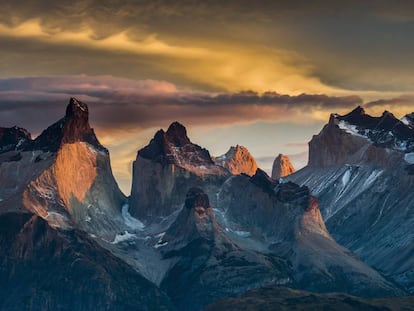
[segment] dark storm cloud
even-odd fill
[[[21,78],[0,80],[0,124],[4,126],[20,125],[38,133],[42,129],[61,116],[70,96],[74,96],[90,104],[91,116],[94,126],[108,131],[121,129],[136,128],[147,128],[153,126],[164,126],[169,122],[176,120],[198,125],[207,124],[227,124],[257,120],[282,120],[296,114],[323,110],[332,111],[338,109],[351,108],[363,102],[358,96],[335,97],[319,94],[315,95],[305,94],[295,96],[283,95],[272,92],[260,94],[250,91],[231,94],[198,92],[177,89],[174,84],[163,81],[143,80],[137,81],[106,76],[95,77],[83,76],[59,76],[57,77]]]

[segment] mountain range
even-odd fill
[[[286,156],[280,155],[275,159],[271,178],[259,166],[245,147],[237,145],[221,156],[212,157],[209,151],[191,141],[184,126],[178,122],[172,123],[166,131],[160,129],[146,146],[140,149],[133,164],[131,193],[128,197],[121,192],[112,173],[109,152],[99,141],[89,123],[89,110],[86,104],[71,97],[63,118],[48,127],[35,140],[23,127],[0,128],[0,269],[0,310],[195,310],[225,306],[227,297],[242,297],[256,293],[250,302],[257,306],[270,289],[282,304],[285,298],[299,309],[305,298],[340,305],[345,299],[352,306],[381,306],[381,297],[407,296],[414,291],[414,262],[411,224],[414,218],[411,206],[414,175],[414,129],[411,114],[398,121],[389,111],[378,117],[370,117],[360,106],[345,116],[332,114],[328,124],[309,142],[309,164],[296,172]],[[384,306],[399,304],[402,298],[395,297],[383,302]],[[412,298],[408,297],[403,302],[409,304]]]

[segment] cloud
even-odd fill
[[[397,98],[383,99],[377,100],[369,102],[365,104],[365,107],[369,108],[374,107],[379,107],[390,106],[390,107],[394,106],[394,108],[395,108],[402,105],[403,106],[410,106],[414,104],[414,95],[404,95],[406,96],[395,97]]]
[[[401,26],[398,20],[407,20],[414,6],[406,1],[394,1],[392,7],[383,1],[307,1],[303,0],[283,1],[215,1],[199,2],[190,0],[174,1],[159,0],[155,1],[65,0],[54,2],[43,0],[17,0],[3,3],[0,18],[0,36],[2,43],[0,54],[0,72],[3,77],[19,75],[92,74],[110,74],[137,79],[166,79],[178,84],[209,90],[236,92],[247,88],[262,92],[273,88],[284,94],[319,93],[334,95],[350,94],[349,90],[387,92],[385,91],[408,92],[412,87],[412,68],[406,64],[411,62],[413,44],[411,38],[412,28],[404,22]]]
[[[54,77],[39,77],[4,79],[0,80],[0,123],[9,125],[11,120],[38,130],[44,126],[46,116],[50,115],[51,121],[61,112],[69,97],[74,96],[88,103],[92,112],[91,116],[94,126],[104,130],[110,131],[163,126],[175,120],[191,124],[221,124],[251,122],[259,120],[281,121],[288,120],[306,113],[310,116],[315,112],[349,109],[363,102],[360,97],[355,96],[335,97],[319,94],[302,94],[295,96],[284,95],[274,92],[266,92],[261,94],[251,91],[232,93],[215,93],[199,92],[178,88],[173,84],[165,81],[143,80],[137,81],[107,76],[58,76]]]
[[[50,16],[40,16],[11,23],[0,22],[0,37],[3,41],[4,48],[2,52],[13,64],[2,64],[9,71],[27,70],[54,73],[58,70],[66,72],[74,69],[69,67],[74,63],[81,63],[84,72],[101,71],[118,71],[117,64],[125,57],[129,58],[129,71],[131,75],[142,75],[142,71],[150,72],[151,76],[163,74],[174,76],[174,79],[189,85],[198,85],[206,88],[230,91],[239,91],[245,89],[253,89],[257,91],[265,91],[269,89],[278,89],[281,93],[298,94],[305,92],[319,92],[341,94],[346,91],[322,83],[318,77],[314,75],[315,67],[302,53],[281,47],[258,44],[247,44],[218,37],[199,38],[190,33],[180,39],[164,30],[160,33],[151,31],[145,26],[137,24],[125,25],[116,25],[107,33],[101,34],[95,22],[87,19],[72,26],[67,17],[62,19],[62,25],[49,24]],[[106,63],[104,69],[97,63],[103,55],[108,55],[112,61]],[[36,60],[36,68],[32,68],[29,59]],[[22,62],[29,63],[28,67],[20,69]],[[48,54],[45,60],[42,54]],[[73,61],[74,56],[80,58]],[[51,52],[57,49],[60,52]]]
[[[58,30],[53,32],[48,32],[42,25],[39,19],[34,19],[25,21],[17,26],[12,27],[0,24],[0,36],[6,37],[21,38],[40,41],[51,44],[56,44],[82,46],[86,46],[96,49],[109,50],[115,52],[128,52],[136,54],[149,54],[161,56],[171,56],[179,58],[198,58],[207,53],[207,51],[201,48],[184,47],[169,45],[157,39],[156,35],[151,35],[147,36],[140,41],[131,39],[128,35],[128,31],[121,31],[103,38],[96,38],[94,30],[86,26],[82,29],[77,31]]]
[[[381,99],[369,102],[363,106],[368,109],[371,113],[380,115],[384,110],[392,111],[390,112],[394,113],[397,117],[401,117],[406,114],[410,113],[414,111],[414,94],[408,95],[399,96],[386,99]]]

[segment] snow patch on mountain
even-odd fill
[[[127,241],[135,239],[137,237],[136,235],[131,233],[127,231],[124,231],[124,233],[118,234],[116,235],[114,239],[111,243],[112,244],[116,244]]]
[[[158,248],[168,245],[168,243],[166,240],[165,242],[159,243],[158,242],[155,246],[154,244],[154,248],[158,249]]]
[[[351,170],[349,169],[347,169],[343,175],[342,178],[342,185],[345,187],[349,182],[351,178]]]
[[[248,231],[237,230],[233,230],[229,228],[226,227],[225,230],[226,232],[233,233],[239,237],[243,238],[247,238],[251,236],[251,233]]]
[[[158,240],[156,244],[155,243],[154,248],[158,249],[158,248],[168,245],[168,242],[163,240],[164,236],[165,236],[166,232],[163,232],[158,234],[154,237],[157,238],[158,238]]]
[[[382,170],[374,170],[368,177],[364,183],[364,188],[368,188],[383,172]]]
[[[399,120],[406,125],[410,125],[410,122],[406,116],[405,116]]]
[[[137,219],[131,216],[131,215],[129,212],[129,204],[127,203],[122,206],[122,210],[121,211],[123,219],[126,225],[132,229],[142,231],[144,228],[145,227],[143,223]]]
[[[367,136],[361,134],[358,129],[356,125],[351,124],[343,120],[342,120],[338,122],[338,127],[348,133],[355,136],[366,138],[368,139]]]
[[[20,138],[22,139],[19,139],[18,143],[16,145],[15,150],[17,150],[23,143],[27,141],[28,140],[24,138]]]
[[[410,164],[414,164],[414,152],[412,153],[408,153],[404,155],[404,158],[405,162],[406,162]]]

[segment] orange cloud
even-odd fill
[[[120,57],[120,52],[145,58],[158,57],[157,61],[151,61],[151,67],[156,71],[177,75],[202,85],[234,92],[246,89],[252,89],[262,92],[273,89],[286,94],[298,94],[306,92],[320,92],[332,94],[344,94],[346,91],[326,85],[313,75],[313,65],[302,55],[293,51],[252,45],[250,46],[225,42],[206,42],[203,47],[194,46],[190,43],[176,44],[169,43],[168,37],[162,39],[155,33],[136,35],[137,30],[134,28],[134,36],[128,28],[104,37],[97,36],[95,30],[89,26],[83,24],[77,29],[66,30],[58,27],[49,30],[40,19],[30,19],[13,26],[0,23],[0,37],[9,38],[16,38],[48,45],[71,46],[89,50],[108,52],[116,57]]]

